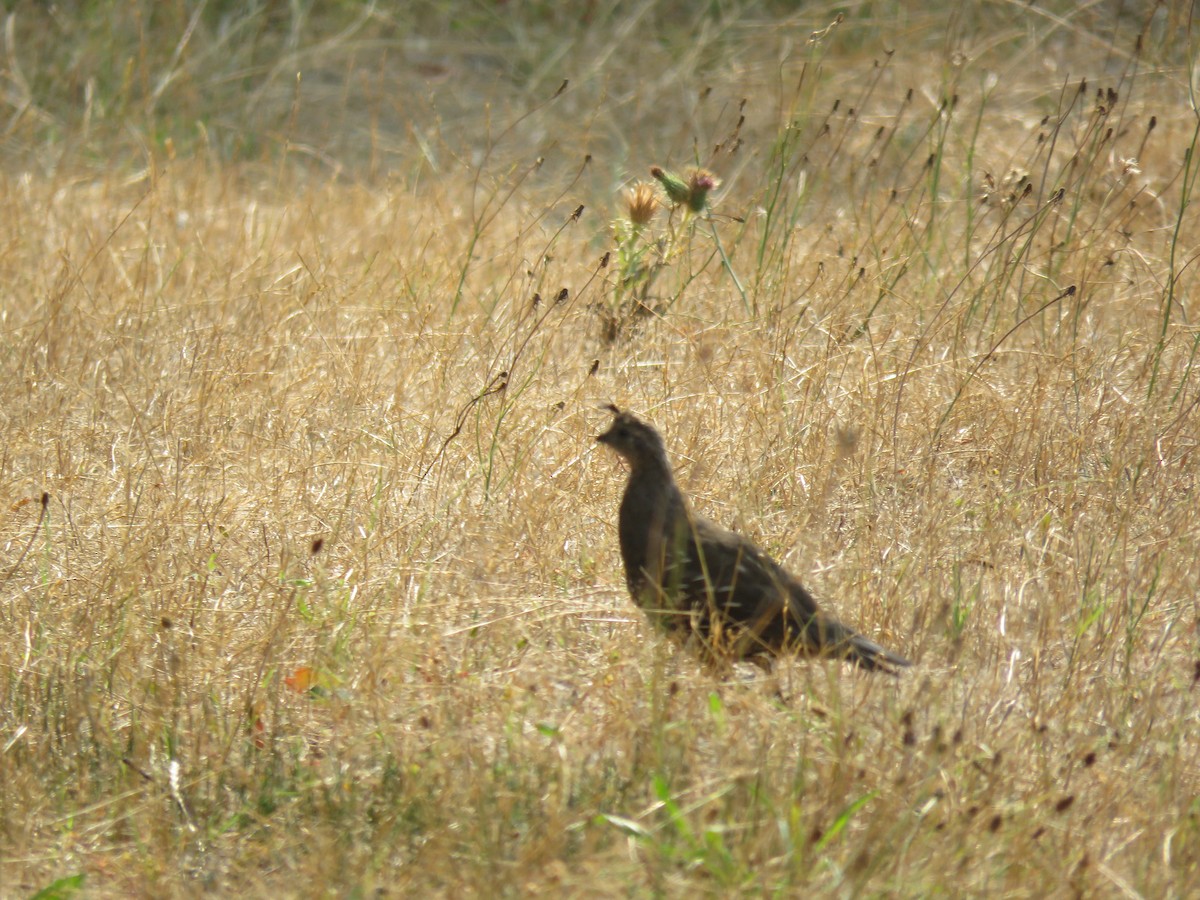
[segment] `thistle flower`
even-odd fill
[[[698,168],[691,171],[688,184],[689,191],[687,203],[692,212],[699,213],[703,211],[707,204],[707,196],[709,192],[717,187],[719,183],[715,175],[707,170]]]
[[[626,192],[626,201],[629,221],[637,228],[643,227],[650,223],[657,212],[659,205],[651,184],[640,182],[630,190]]]
[[[675,205],[686,205],[691,212],[700,213],[705,209],[709,192],[717,187],[719,183],[715,175],[707,170],[699,168],[690,170],[687,180],[658,166],[652,166],[649,173],[660,182],[669,200]]]

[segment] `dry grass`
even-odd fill
[[[311,22],[292,10],[193,22],[178,7],[122,43],[79,26],[77,52],[31,59],[37,9],[9,20],[6,164],[0,179],[0,358],[0,895],[182,895],[792,895],[1187,896],[1200,889],[1198,397],[1196,364],[1197,131],[1188,4],[1166,5],[1147,21],[1107,4],[1055,12],[998,3],[968,13],[864,4],[815,42],[833,8],[775,21],[753,7],[676,23],[678,9],[588,4],[584,25],[550,11],[472,12],[462,36],[436,6],[409,23],[347,6],[342,20]],[[819,663],[783,667],[784,703],[758,680],[718,683],[653,636],[625,596],[614,527],[623,469],[593,445],[611,399],[657,424],[698,507],[781,557],[841,616],[918,663],[898,681]],[[624,214],[621,190],[656,163],[717,171],[716,217],[657,216],[635,264],[655,270],[647,284],[615,250],[611,221]],[[103,42],[116,61],[129,47],[132,74],[72,112],[64,97],[87,85],[86,54]],[[432,35],[418,46],[395,37],[408,24]]]

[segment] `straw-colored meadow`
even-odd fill
[[[469,4],[143,3],[11,4],[4,25],[0,213],[0,896],[996,896],[1185,897],[1200,891],[1200,335],[1197,296],[1200,34],[1190,3],[803,4]],[[697,510],[753,539],[803,580],[830,611],[916,663],[897,679],[826,661],[783,660],[771,677],[749,666],[719,678],[653,630],[627,596],[615,528],[626,468],[597,442],[611,401],[654,423]],[[715,182],[699,203],[674,205],[650,167]]]

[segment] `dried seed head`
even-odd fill
[[[659,205],[653,188],[649,183],[639,182],[633,188],[626,192],[626,200],[629,220],[634,225],[640,227],[648,225],[657,212]]]

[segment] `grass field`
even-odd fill
[[[789,896],[1190,897],[1200,892],[1200,309],[1197,305],[1200,30],[1190,3],[772,4],[474,4],[141,3],[10,4],[3,35],[0,241],[0,896]],[[614,401],[662,429],[681,482],[701,512],[751,537],[800,576],[835,614],[917,663],[897,680],[826,662],[785,661],[772,680],[751,668],[722,683],[652,631],[626,595],[615,526],[625,469],[594,442]],[[652,166],[708,168],[721,182],[699,216],[665,208],[638,225],[626,204]]]

